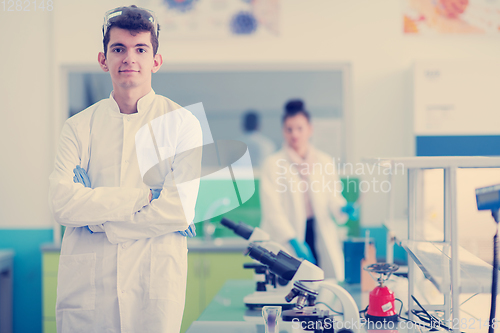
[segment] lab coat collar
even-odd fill
[[[151,91],[139,99],[137,104],[137,108],[138,112],[130,115],[139,114],[143,114],[147,112],[152,104],[155,98],[155,93],[153,89],[151,89]],[[111,91],[109,99],[110,103],[110,108],[112,109],[113,113],[115,113],[119,115],[129,116],[129,114],[122,114],[118,105],[113,95],[114,95],[114,91]]]
[[[290,162],[295,163],[298,165],[302,166],[304,164],[310,164],[311,167],[314,162],[315,162],[316,156],[316,152],[314,146],[311,144],[309,144],[308,150],[306,154],[305,158],[303,158],[299,155],[290,147],[285,143],[284,142],[283,147],[283,148]]]

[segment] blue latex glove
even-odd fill
[[[196,228],[194,224],[190,224],[188,228],[184,231],[179,231],[177,232],[183,236],[192,238],[196,236]]]
[[[177,232],[183,236],[192,238],[196,236],[196,229],[193,223],[184,231],[179,231]],[[157,199],[160,195],[162,189],[151,189],[152,195],[152,200]]]
[[[89,178],[85,170],[78,165],[77,165],[75,169],[73,170],[74,174],[75,175],[73,179],[75,183],[80,183],[84,185],[86,187],[91,187],[90,179]],[[87,225],[87,229],[91,232],[89,233],[93,233],[93,232]]]
[[[193,223],[184,231],[179,231],[177,232],[183,236],[192,238],[196,236],[196,228]],[[152,200],[157,199],[160,195],[162,189],[151,189],[152,195]]]
[[[85,170],[78,165],[77,165],[75,169],[73,171],[75,175],[73,179],[75,183],[80,183],[84,185],[86,187],[91,187],[91,183],[89,178]]]
[[[341,210],[342,212],[346,213],[349,217],[350,220],[355,220],[353,221],[359,220],[359,215],[360,211],[359,206],[355,203],[347,203],[346,206],[342,207]]]
[[[151,189],[152,194],[152,198],[151,201],[155,199],[159,199],[158,198],[160,195],[162,189]]]
[[[295,251],[298,257],[302,258],[316,265],[316,261],[309,246],[306,242],[300,242],[295,238],[290,240],[291,245]]]

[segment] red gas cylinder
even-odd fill
[[[395,299],[394,292],[385,286],[378,286],[371,291],[369,295],[369,304],[367,312],[367,319],[373,321],[398,321],[398,316],[395,310]]]

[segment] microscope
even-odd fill
[[[294,307],[294,303],[285,301],[285,297],[289,292],[290,288],[288,287],[289,281],[270,271],[266,265],[256,262],[243,264],[245,269],[254,269],[255,273],[256,287],[255,292],[244,297],[244,304],[251,310],[267,306],[280,306],[284,309],[290,309]],[[252,227],[242,222],[236,223],[226,218],[222,218],[221,223],[224,226],[232,230],[239,236],[247,240],[251,243],[257,243],[272,253],[277,253],[282,249],[280,245],[270,241],[270,236],[264,231],[257,227]]]
[[[294,281],[293,287],[285,297],[286,302],[291,302],[297,298],[295,308],[282,311],[282,321],[300,323],[301,328],[306,331],[312,331],[316,333],[329,333],[345,331],[359,332],[360,326],[359,310],[353,298],[345,289],[330,281],[325,281],[323,269],[305,260],[299,260],[282,251],[275,254],[260,246],[255,243],[250,243],[245,254],[266,266],[273,273],[287,281]],[[343,321],[334,321],[332,313],[327,309],[320,307],[320,303],[325,304],[332,304],[332,296],[336,296],[341,302],[343,309]]]

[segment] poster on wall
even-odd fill
[[[500,135],[500,98],[498,92],[500,84],[500,63],[492,61],[417,61],[414,67],[414,134],[422,135]]]
[[[246,37],[275,37],[280,35],[280,0],[145,0],[142,5],[156,12],[160,20],[161,34],[165,38],[170,40],[203,39],[216,39]]]
[[[403,4],[403,28],[405,34],[422,35],[457,34],[483,34],[500,36],[500,0],[402,0]]]

